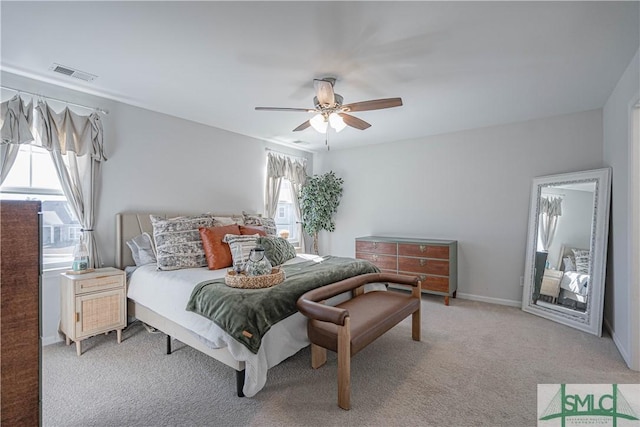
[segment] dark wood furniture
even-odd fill
[[[368,260],[380,268],[382,272],[413,275],[419,276],[423,293],[443,295],[445,304],[449,306],[449,297],[455,297],[457,290],[457,240],[447,240],[373,236],[356,238],[355,258]]]
[[[10,426],[36,426],[40,424],[40,403],[41,399],[40,374],[40,319],[39,315],[41,258],[40,253],[40,219],[41,203],[37,201],[0,201],[0,292],[1,296],[0,345],[1,370],[0,389],[0,405],[1,417],[0,424]]]

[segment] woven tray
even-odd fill
[[[284,271],[278,268],[273,268],[271,274],[255,276],[248,276],[243,273],[237,273],[233,270],[228,270],[228,271],[225,277],[225,281],[226,285],[234,288],[255,289],[266,288],[271,287],[280,283],[285,279]]]

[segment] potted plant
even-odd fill
[[[315,254],[318,254],[318,235],[319,231],[324,230],[331,232],[335,230],[335,224],[333,217],[337,210],[342,194],[343,179],[336,176],[334,172],[330,171],[322,175],[316,175],[307,178],[306,184],[302,187],[299,199],[302,216],[303,230],[313,237],[313,249]]]

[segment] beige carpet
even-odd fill
[[[598,338],[523,312],[515,308],[457,299],[447,308],[440,298],[424,295],[423,299],[422,342],[412,342],[409,318],[354,357],[352,361],[352,409],[346,412],[337,406],[335,354],[330,352],[328,364],[318,370],[310,369],[310,354],[307,348],[270,370],[266,387],[253,398],[235,397],[235,371],[180,343],[174,343],[175,353],[165,356],[165,335],[148,333],[140,323],[134,323],[123,334],[123,342],[118,345],[114,334],[97,336],[83,343],[83,355],[77,358],[74,347],[60,343],[43,348],[43,426],[56,426],[400,426],[536,426],[536,396],[538,383],[640,383],[640,373],[628,369],[609,336]]]

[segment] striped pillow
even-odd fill
[[[157,265],[159,270],[175,270],[185,268],[207,267],[207,262],[199,231],[199,227],[214,227],[214,218],[208,215],[186,216],[168,219],[150,214],[156,248]]]
[[[234,268],[243,268],[247,261],[248,261],[251,249],[256,247],[259,234],[247,235],[240,235],[226,234],[222,241],[229,244],[233,261]]]

